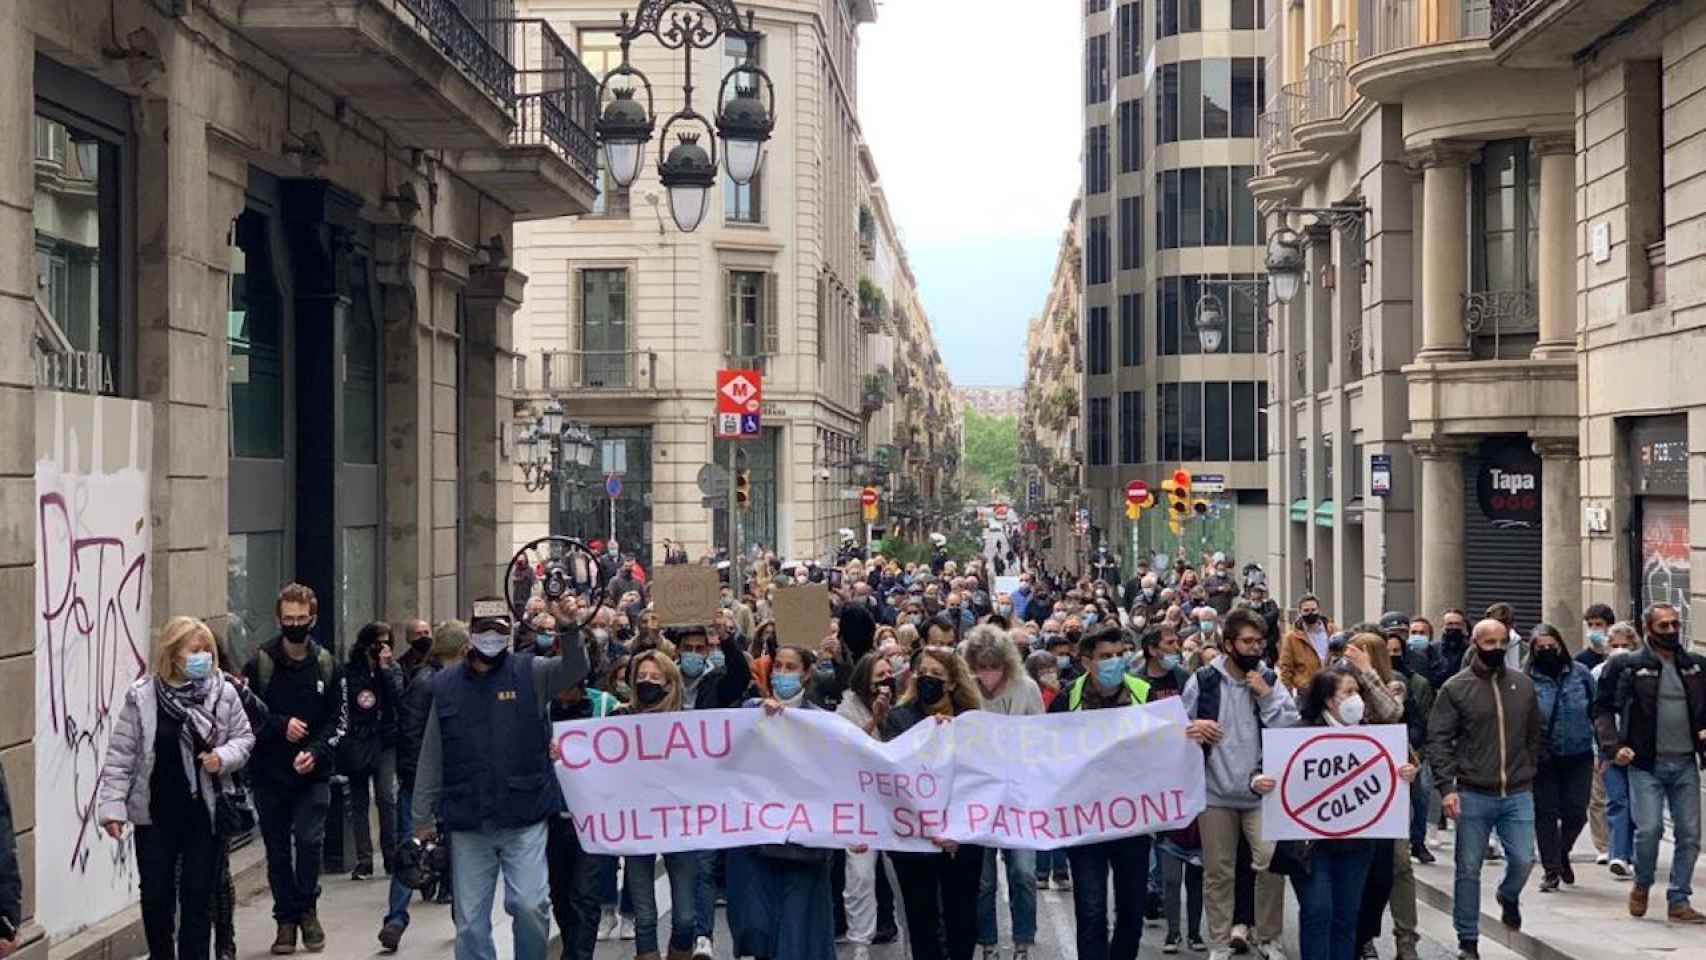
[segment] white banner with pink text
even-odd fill
[[[592,853],[639,854],[788,842],[808,846],[931,851],[934,839],[1007,848],[1050,849],[1186,827],[1206,805],[1202,748],[1185,737],[1187,718],[1176,698],[1145,706],[1026,717],[970,711],[946,723],[924,722],[892,742],[880,742],[834,713],[796,708],[772,716],[759,709],[693,711],[558,723],[554,731],[558,778],[582,844]]]

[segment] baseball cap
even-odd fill
[[[494,656],[508,648],[512,627],[512,613],[506,600],[494,597],[481,597],[473,601],[469,627],[470,640],[475,649],[487,656]]]

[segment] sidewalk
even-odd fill
[[[1486,861],[1481,872],[1481,943],[1498,942],[1530,960],[1652,960],[1656,957],[1706,957],[1706,927],[1672,925],[1667,921],[1664,891],[1673,844],[1663,841],[1646,918],[1630,918],[1626,907],[1631,881],[1615,879],[1606,867],[1594,864],[1595,852],[1585,829],[1570,858],[1578,883],[1544,895],[1537,890],[1543,873],[1537,863],[1520,899],[1523,922],[1521,931],[1510,931],[1501,924],[1494,893],[1504,871],[1504,861]],[[1439,859],[1434,865],[1415,864],[1419,901],[1448,915],[1451,911],[1455,832],[1438,833],[1439,846],[1430,845]],[[1695,906],[1706,905],[1706,861],[1704,857],[1694,873]]]

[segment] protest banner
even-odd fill
[[[1010,595],[1019,589],[1022,583],[1020,576],[1002,576],[993,578],[993,591],[995,595],[1004,594]]]
[[[1184,827],[1205,807],[1202,748],[1185,737],[1187,718],[1177,699],[1139,707],[1023,717],[971,711],[943,724],[923,722],[892,742],[880,742],[833,713],[796,707],[772,716],[759,709],[678,712],[558,723],[554,729],[558,777],[582,846],[595,854],[628,854],[711,849],[784,842],[835,849],[860,844],[883,850],[934,851],[930,837],[1020,849],[1049,849]]]
[[[703,565],[676,564],[658,566],[654,572],[652,595],[655,599],[655,609],[662,627],[709,625],[716,621],[720,604],[720,579],[715,568]]]
[[[1369,838],[1408,838],[1410,827],[1409,788],[1398,774],[1408,755],[1407,727],[1400,724],[1347,727],[1312,727],[1263,730],[1263,770],[1278,781],[1276,789],[1262,798],[1263,840]]]
[[[776,624],[778,644],[816,651],[828,635],[830,627],[830,604],[827,586],[821,582],[802,585],[776,588],[772,602],[772,614]]]

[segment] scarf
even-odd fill
[[[192,757],[211,749],[215,723],[211,705],[206,702],[211,688],[211,679],[194,680],[175,684],[156,677],[155,685],[159,707],[181,727],[180,737],[189,750]]]

